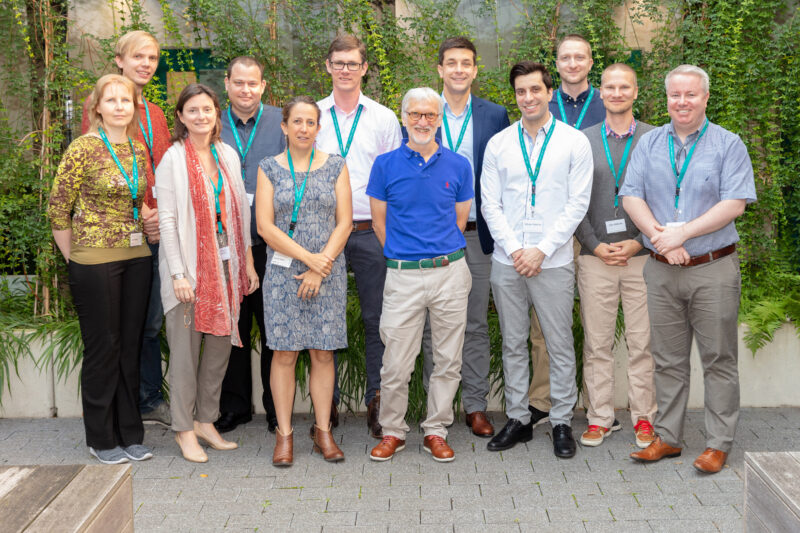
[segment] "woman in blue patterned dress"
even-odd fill
[[[321,452],[327,461],[340,461],[345,457],[334,441],[331,433],[330,418],[334,381],[333,351],[347,347],[346,314],[346,267],[342,253],[352,227],[352,204],[348,172],[342,157],[316,150],[314,144],[319,128],[320,110],[311,98],[300,95],[283,107],[282,129],[287,138],[287,150],[281,154],[264,159],[260,164],[256,197],[256,216],[259,233],[268,245],[267,266],[263,282],[265,320],[269,347],[274,350],[270,381],[278,423],[273,461],[275,466],[290,466],[293,458],[293,431],[291,417],[295,391],[295,367],[299,351],[308,349],[312,357],[309,384],[316,422],[313,434],[314,450]]]

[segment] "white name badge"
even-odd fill
[[[523,226],[524,234],[524,239],[523,246],[526,248],[530,248],[538,245],[542,237],[543,227],[543,223],[534,220],[526,219]]]
[[[607,233],[610,234],[624,232],[626,231],[626,226],[625,219],[618,219],[614,220],[610,220],[605,222],[606,228]]]
[[[679,227],[684,225],[686,223],[684,222],[668,222],[666,225],[666,227]]]
[[[131,233],[130,236],[130,245],[131,247],[140,246],[143,244],[143,235],[140,231],[135,233]]]
[[[254,202],[254,194],[252,193],[247,193],[247,195],[248,201],[250,206],[253,206]]]
[[[156,186],[153,186],[152,189],[152,197],[155,199],[157,199],[157,191]]]
[[[543,229],[543,223],[534,220],[526,219],[524,222],[524,233],[542,233]]]
[[[226,261],[231,259],[230,247],[229,246],[225,246],[219,249],[219,251],[220,257],[222,261]]]
[[[289,268],[292,262],[292,258],[286,255],[280,253],[276,251],[273,256],[271,263],[272,265],[277,266],[283,268]]]

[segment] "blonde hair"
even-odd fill
[[[158,55],[160,56],[160,45],[153,35],[144,31],[139,30],[129,32],[122,36],[117,42],[114,51],[116,57],[124,57],[146,46],[151,44],[156,47]]]
[[[109,85],[116,84],[122,85],[126,87],[130,93],[134,111],[132,118],[126,129],[126,134],[131,138],[135,137],[137,127],[139,123],[139,114],[136,99],[135,85],[130,79],[118,74],[109,74],[101,77],[97,82],[94,89],[89,97],[89,104],[87,107],[87,113],[90,125],[90,131],[97,132],[99,127],[103,126],[103,118],[97,110],[98,105],[106,89]]]

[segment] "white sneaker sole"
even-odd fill
[[[596,447],[602,444],[602,442],[614,432],[622,429],[621,423],[616,425],[612,425],[606,433],[599,439],[585,439],[581,435],[580,441],[582,445],[592,447]]]
[[[648,447],[656,439],[654,439],[650,441],[642,441],[638,439],[638,436],[636,439],[636,444],[640,449],[644,449]]]
[[[89,451],[91,455],[95,457],[98,461],[104,464],[110,465],[127,463],[129,460],[127,456],[124,456],[117,460],[107,460],[101,459],[95,449],[89,446]]]
[[[391,456],[387,457],[377,457],[370,454],[370,459],[374,461],[381,462],[387,461],[391,459],[396,454],[401,451],[405,449],[405,445],[401,445],[395,449],[395,451]]]

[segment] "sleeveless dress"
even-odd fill
[[[267,343],[271,350],[296,351],[306,349],[335,350],[347,348],[346,309],[347,276],[344,254],[339,254],[334,263],[331,274],[322,280],[318,296],[305,300],[298,298],[297,292],[301,282],[293,277],[310,269],[295,258],[288,269],[272,264],[274,250],[268,246],[267,264],[262,285]],[[344,159],[338,155],[331,154],[321,168],[310,172],[299,210],[293,240],[309,251],[317,254],[324,247],[336,225],[336,205],[335,184],[344,164]],[[294,185],[290,171],[279,165],[273,157],[267,157],[259,164],[274,188],[274,216],[276,226],[288,234],[294,202]],[[295,168],[298,188],[301,184],[307,173]]]

